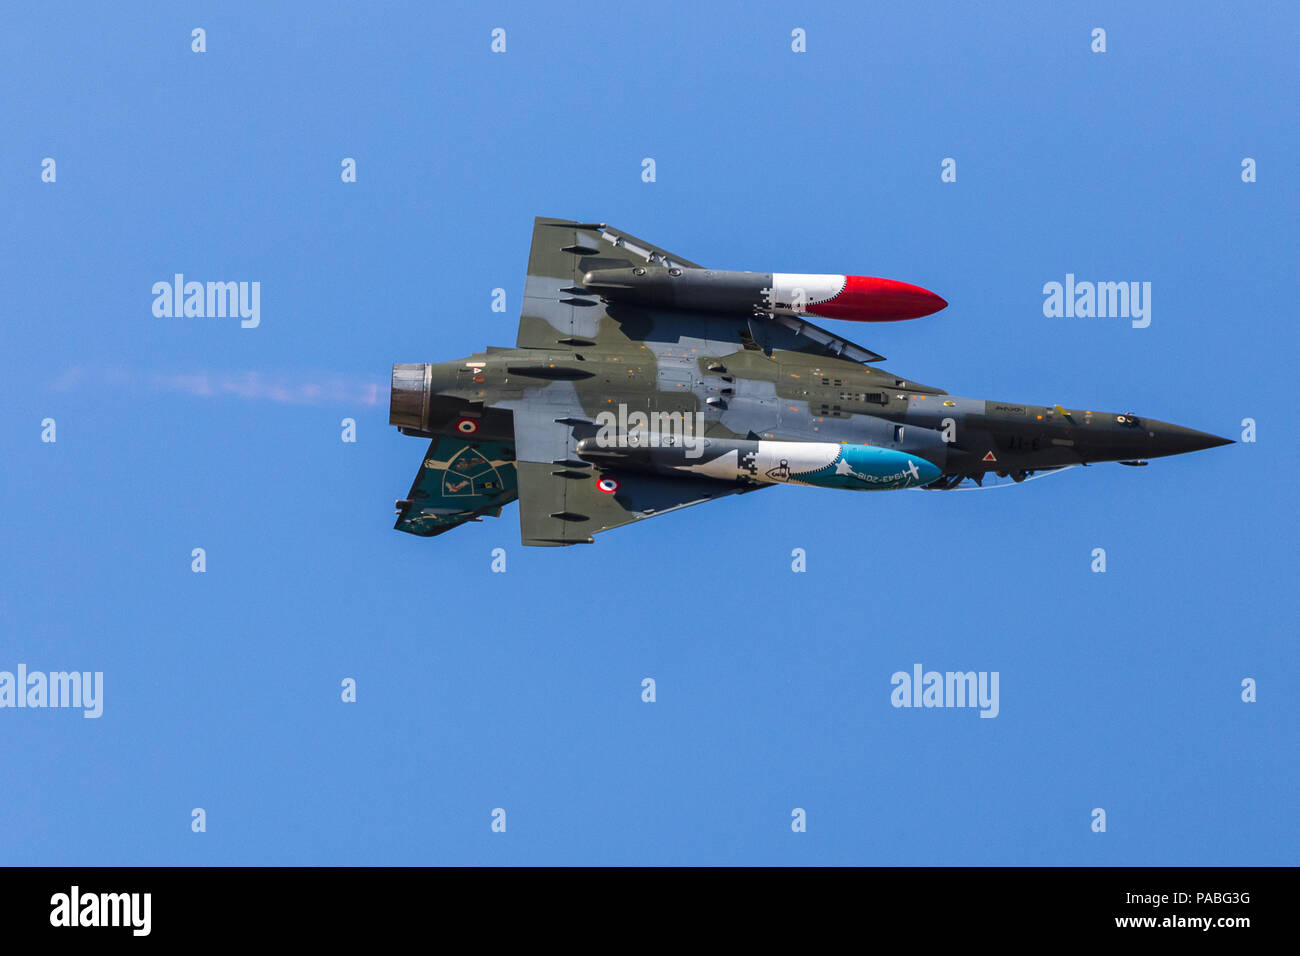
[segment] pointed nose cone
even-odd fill
[[[1162,422],[1148,421],[1147,426],[1149,442],[1152,451],[1146,453],[1147,457],[1165,456],[1192,452],[1234,443],[1232,439],[1228,439],[1212,434]]]
[[[1180,439],[1186,446],[1185,451],[1196,451],[1234,443],[1232,439],[1225,438],[1208,433],[1189,429],[1183,429]]]
[[[843,290],[831,299],[808,306],[807,311],[818,316],[857,321],[896,321],[918,318],[932,314],[946,307],[948,303],[940,296],[922,287],[890,279],[858,276],[846,276]]]

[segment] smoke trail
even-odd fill
[[[175,372],[137,371],[119,368],[96,369],[77,366],[67,370],[51,384],[56,391],[67,391],[90,386],[104,386],[129,390],[179,393],[198,398],[234,397],[248,401],[264,401],[292,405],[378,405],[386,395],[388,386],[340,375],[271,373],[252,371],[230,372],[195,371]]]

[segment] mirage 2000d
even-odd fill
[[[1141,466],[1148,459],[1228,444],[1230,440],[1135,415],[959,398],[879,368],[882,357],[810,322],[813,317],[858,321],[895,321],[929,315],[948,304],[932,292],[903,282],[858,276],[736,272],[707,269],[604,224],[541,218],[535,220],[517,342],[445,363],[394,365],[389,419],[402,433],[431,440],[409,494],[397,503],[396,529],[427,537],[490,515],[518,498],[523,544],[549,546],[589,543],[598,532],[717,498],[787,483],[856,490],[949,489],[1011,483],[1098,461]]]

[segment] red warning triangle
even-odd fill
[[[996,458],[991,450],[983,457],[982,461],[989,462],[996,462]]]

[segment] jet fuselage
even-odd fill
[[[548,389],[579,402],[586,420],[573,422],[576,437],[595,440],[602,413],[624,424],[630,414],[643,413],[648,431],[655,428],[654,414],[698,416],[705,436],[712,439],[854,444],[923,457],[947,477],[938,486],[992,473],[1018,480],[1038,470],[1113,461],[1138,461],[1226,444],[1227,439],[1133,414],[960,397],[856,363],[804,353],[742,350],[729,354],[688,356],[666,369],[644,350],[587,350],[494,349],[452,362],[399,368],[416,370],[394,384],[394,423],[413,433],[432,434],[451,428],[464,417],[483,426],[479,438],[511,437],[508,419],[500,414],[526,401],[545,403]],[[622,456],[621,467],[640,468],[634,456]],[[398,409],[410,409],[401,420]]]

